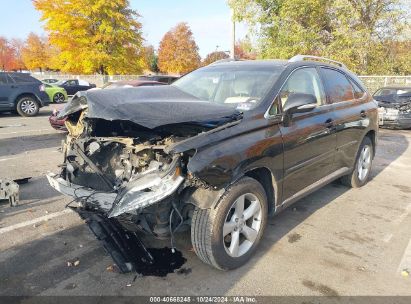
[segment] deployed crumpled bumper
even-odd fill
[[[109,218],[117,216],[124,213],[133,213],[137,210],[154,204],[164,199],[174,193],[184,180],[182,176],[175,173],[177,172],[172,172],[164,177],[157,174],[148,174],[136,180],[129,183],[125,188],[115,192],[103,192],[70,183],[56,174],[51,173],[47,174],[47,179],[52,187],[61,193],[72,197],[77,201],[90,206],[96,207],[102,211],[107,212]]]
[[[380,126],[405,129],[411,128],[411,113],[403,113],[397,109],[380,107],[379,110],[379,122]]]

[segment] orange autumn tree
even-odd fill
[[[198,50],[199,49],[195,41],[192,33],[187,23],[179,23],[178,25],[166,33],[160,43],[158,54],[158,66],[161,72],[183,74],[192,71],[200,66],[201,60]]]
[[[203,65],[205,66],[210,64],[216,61],[225,59],[229,58],[229,56],[226,52],[220,51],[216,51],[209,53],[203,61]]]
[[[3,37],[0,37],[0,70],[6,71],[11,70],[12,66],[13,58],[13,50],[9,43],[7,39]]]
[[[47,51],[47,38],[38,36],[34,33],[30,33],[27,38],[23,47],[21,51],[21,56],[25,66],[30,70],[38,69],[42,71],[46,69],[49,58]]]
[[[61,70],[68,72],[83,73],[120,74],[141,72],[143,64],[142,54],[142,43],[141,24],[138,20],[139,15],[136,11],[131,9],[128,0],[33,0],[35,8],[40,11],[42,15],[41,20],[45,21],[45,28],[48,32],[50,43],[56,47],[59,51],[58,57]]]
[[[10,47],[12,48],[14,56],[13,57],[12,66],[11,70],[21,71],[26,68],[25,64],[24,64],[22,56],[22,52],[24,47],[24,41],[20,39],[14,38],[10,40]]]

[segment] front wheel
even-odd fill
[[[254,253],[257,246],[263,234],[267,220],[267,200],[265,191],[261,184],[254,179],[249,177],[244,177],[228,188],[221,198],[218,204],[215,208],[205,209],[195,208],[193,215],[191,229],[191,236],[193,247],[195,252],[202,261],[215,267],[222,270],[234,269],[240,267],[248,261]]]
[[[22,116],[29,117],[35,116],[38,114],[39,110],[39,105],[35,99],[29,96],[24,96],[18,100],[16,109],[18,113]]]
[[[369,137],[365,137],[359,148],[359,149],[354,167],[354,169],[351,174],[342,177],[341,180],[343,184],[350,187],[357,188],[361,187],[367,183],[371,172],[372,163],[374,152],[374,148],[371,140]]]
[[[53,97],[53,101],[56,103],[63,103],[65,100],[64,94],[59,92],[57,92]]]

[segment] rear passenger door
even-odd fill
[[[336,144],[336,137],[333,126],[334,117],[329,105],[326,104],[326,99],[321,79],[317,70],[315,67],[304,67],[293,71],[279,93],[279,98],[283,109],[286,104],[288,96],[293,93],[301,93],[314,95],[317,100],[317,107],[311,111],[306,113],[297,113],[293,115],[291,122],[287,125],[282,124],[280,129],[282,134],[284,145],[284,171],[283,194],[283,201],[293,197],[301,191],[305,191],[307,187],[332,173],[335,166],[334,159]]]
[[[6,109],[10,108],[10,97],[13,93],[13,89],[12,86],[14,86],[10,79],[7,75],[6,73],[0,73],[0,109]]]
[[[332,105],[335,116],[335,125],[337,137],[337,147],[335,163],[337,169],[345,167],[352,167],[355,160],[359,144],[363,136],[364,130],[369,124],[369,120],[367,116],[367,110],[368,94],[346,74],[339,70],[327,67],[321,67],[321,73],[325,85],[327,97],[327,102]]]

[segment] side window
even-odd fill
[[[22,83],[33,82],[37,82],[39,81],[29,75],[21,73],[17,74],[16,72],[16,74],[12,74],[11,76],[16,83]]]
[[[365,91],[358,86],[355,82],[350,79],[349,80],[352,86],[354,94],[354,98],[357,99],[361,99],[359,98],[365,97],[363,96],[367,93]]]
[[[324,75],[324,80],[327,93],[329,97],[329,103],[335,103],[345,101],[354,100],[353,88],[348,80],[345,75],[335,70],[326,68],[322,68]]]
[[[325,99],[324,92],[322,87],[320,78],[315,68],[302,68],[297,70],[290,76],[281,90],[279,96],[282,106],[284,107],[290,94],[295,93],[299,93],[310,94],[315,96],[317,100],[317,104],[320,105],[324,104]]]
[[[0,85],[2,84],[6,84],[8,83],[7,79],[7,75],[5,74],[0,74]]]
[[[66,85],[71,86],[75,86],[76,85],[76,81],[74,80],[71,80],[67,81]]]

